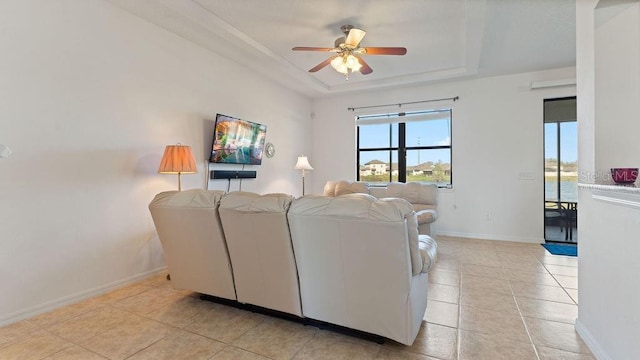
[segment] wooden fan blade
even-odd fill
[[[369,55],[404,55],[407,53],[407,49],[403,47],[366,47],[368,48],[363,48],[364,52],[362,53]]]
[[[328,52],[332,50],[333,50],[333,48],[329,48],[313,47],[295,47],[291,49],[294,51],[321,51]]]
[[[367,75],[373,72],[372,68],[360,57],[358,57],[359,63],[362,65],[359,71],[360,71],[361,74],[366,75]]]
[[[352,28],[349,32],[345,42],[346,45],[350,45],[356,48],[366,34],[366,32],[365,31],[360,29]]]
[[[331,57],[330,57],[321,63],[307,71],[310,72],[316,72],[323,68],[329,64],[330,64],[332,60],[338,56],[339,55],[335,55]]]

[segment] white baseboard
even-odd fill
[[[438,231],[437,230],[436,235],[467,238],[488,240],[509,241],[516,242],[529,243],[540,244],[545,242],[545,240],[541,238],[527,237],[505,236],[499,236],[492,234],[463,233],[462,232]]]
[[[99,295],[144,279],[165,271],[168,267],[164,266],[159,268],[139,274],[104,285],[59,298],[5,315],[0,318],[0,327],[43,313],[68,305]]]
[[[599,343],[587,328],[583,324],[578,317],[575,322],[575,328],[577,332],[596,358],[596,359],[601,360],[614,360],[602,348]]]

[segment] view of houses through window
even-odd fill
[[[421,111],[371,115],[357,117],[357,142],[358,180],[368,182],[372,184],[385,184],[389,182],[418,182],[435,183],[441,186],[450,186],[452,182],[451,151],[451,109],[444,110]]]

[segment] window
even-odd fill
[[[357,130],[357,160],[358,166],[357,179],[374,184],[378,183],[383,184],[390,182],[408,182],[412,181],[434,183],[441,187],[449,187],[452,183],[451,150],[451,109],[444,110],[422,111],[358,116],[356,120]]]

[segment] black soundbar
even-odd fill
[[[256,171],[234,170],[214,170],[210,172],[210,179],[249,179],[256,178]]]

